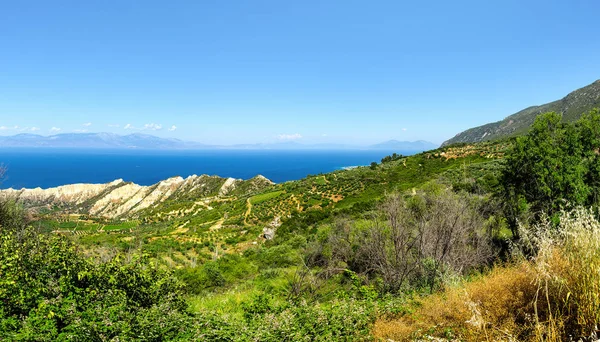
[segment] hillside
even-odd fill
[[[457,143],[470,143],[500,139],[526,133],[534,121],[536,116],[542,113],[549,112],[554,112],[562,114],[566,122],[571,122],[575,121],[584,113],[592,109],[600,106],[600,80],[598,80],[589,85],[572,92],[563,98],[543,105],[529,107],[507,117],[501,121],[490,123],[477,127],[472,128],[458,134],[452,138],[444,142],[442,146]]]
[[[146,242],[146,248],[157,251],[155,258],[169,266],[190,266],[189,255],[204,255],[207,260],[214,245],[222,246],[231,252],[248,248],[253,243],[262,243],[266,232],[272,236],[277,227],[298,216],[308,214],[324,219],[333,214],[358,213],[370,210],[386,193],[410,190],[443,175],[447,179],[460,178],[465,171],[459,168],[465,167],[476,172],[494,166],[507,147],[499,144],[441,148],[440,149],[380,164],[376,169],[363,167],[310,176],[300,180],[276,184],[261,176],[246,180],[208,176],[173,177],[150,186],[143,186],[119,180],[104,184],[75,184],[46,189],[10,189],[0,191],[0,196],[16,199],[29,209],[36,220],[46,231],[74,237],[84,246],[104,245],[111,248],[133,240],[133,236]],[[161,247],[167,242],[186,256],[177,257]]]
[[[89,292],[89,297],[104,304],[104,297],[94,298],[95,293],[105,294],[104,286],[119,286],[135,295],[149,286],[169,286],[157,293],[156,300],[166,300],[176,294],[183,310],[192,316],[186,321],[168,316],[177,314],[172,308],[156,307],[156,318],[147,319],[150,324],[163,317],[174,325],[187,326],[181,332],[196,331],[200,333],[179,340],[267,341],[294,340],[368,340],[375,317],[373,296],[376,290],[363,275],[356,275],[351,262],[328,261],[340,255],[327,250],[345,251],[330,244],[338,240],[330,229],[345,221],[359,229],[375,219],[390,194],[397,193],[421,197],[427,186],[446,188],[456,187],[476,193],[490,187],[508,145],[499,143],[482,144],[443,148],[397,159],[385,158],[377,165],[308,176],[301,180],[275,184],[260,175],[246,181],[209,176],[172,177],[151,186],[141,186],[119,180],[104,184],[74,184],[48,189],[3,190],[0,197],[14,198],[29,210],[28,218],[33,239],[50,239],[31,244],[45,246],[43,241],[71,243],[78,256],[71,255],[65,260],[86,260],[76,266],[85,269],[71,272],[74,286],[86,286],[91,278],[102,289]],[[55,265],[56,256],[42,249],[33,265]],[[357,230],[352,236],[353,250],[363,245],[363,238]],[[146,311],[132,308],[134,315],[146,315]],[[2,203],[11,203],[0,199],[0,221],[3,217]],[[64,318],[71,314],[51,308]],[[129,301],[123,312],[138,303]],[[19,288],[31,284],[25,277]],[[156,277],[171,277],[160,282]],[[11,250],[1,255],[15,255]],[[109,312],[101,307],[98,312]],[[296,333],[285,332],[293,328]],[[93,314],[92,318],[104,316]]]
[[[166,201],[177,201],[182,197],[199,199],[223,199],[229,195],[238,193],[237,189],[245,189],[244,192],[260,190],[274,183],[260,175],[246,181],[238,179],[204,175],[193,175],[185,178],[178,176],[167,179],[150,186],[143,186],[120,179],[104,184],[74,184],[45,189],[38,188],[32,189],[14,189],[0,190],[0,196],[4,197],[13,198],[25,204],[27,208],[42,212],[54,209],[65,213],[84,214],[107,219],[113,219],[125,217],[132,217],[145,210],[159,206]]]
[[[26,222],[12,219],[20,209],[10,201],[0,200],[0,220],[22,227],[4,234],[2,256],[10,277],[0,284],[10,300],[11,323],[24,311],[28,319],[0,337],[32,330],[34,335],[56,336],[56,332],[103,335],[80,324],[95,321],[115,336],[138,336],[153,326],[164,340],[278,341],[283,340],[331,341],[346,340],[500,340],[528,341],[533,336],[545,336],[558,324],[565,324],[556,336],[588,336],[596,326],[597,299],[588,300],[587,289],[597,292],[597,287],[578,287],[597,265],[599,224],[588,212],[573,212],[562,228],[577,238],[562,241],[543,236],[539,257],[526,260],[521,253],[537,253],[537,247],[521,244],[495,194],[502,195],[505,170],[539,160],[538,155],[515,161],[513,152],[520,142],[501,141],[449,146],[411,156],[392,155],[368,166],[309,176],[301,180],[275,184],[260,175],[246,181],[209,176],[173,177],[147,187],[117,180],[106,184],[76,184],[47,189],[4,190],[0,197],[14,198],[30,210]],[[106,324],[105,312],[117,312],[114,321],[133,327]],[[563,148],[561,154],[572,147],[557,140],[543,146]],[[557,303],[564,303],[578,317],[564,315]],[[536,272],[550,264],[551,281]],[[586,147],[579,157],[597,156],[594,148]],[[544,294],[542,305],[552,313],[537,309],[538,293]],[[19,302],[21,294],[36,294],[25,305]],[[31,325],[29,316],[48,324],[41,328]],[[540,221],[543,231],[551,232],[550,222]],[[561,120],[557,115],[544,115],[539,120]],[[558,134],[553,137],[572,143],[577,140]],[[72,305],[73,298],[84,304],[80,309]],[[119,293],[119,297],[105,299],[106,293]],[[12,262],[25,254],[27,263]],[[514,255],[520,263],[503,262]],[[534,125],[535,129],[553,129],[547,125]],[[577,228],[592,223],[594,230]],[[571,291],[567,295],[563,289],[565,283]],[[539,143],[539,138],[522,141]],[[172,325],[163,329],[162,320]],[[595,169],[587,169],[582,179]],[[534,197],[527,203],[538,205]],[[591,119],[600,122],[599,113]],[[577,138],[585,135],[570,131]],[[557,194],[559,202],[566,194]]]

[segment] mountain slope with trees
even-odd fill
[[[542,105],[529,107],[523,110],[511,115],[500,121],[472,128],[458,134],[452,138],[444,142],[442,146],[458,143],[471,143],[494,140],[525,134],[529,130],[537,116],[543,113],[550,112],[561,114],[566,122],[574,122],[584,113],[592,109],[600,106],[600,79],[593,83],[570,93],[562,99]]]

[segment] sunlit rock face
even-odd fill
[[[275,183],[260,175],[248,180],[202,175],[194,175],[184,178],[179,176],[170,178],[149,186],[143,186],[120,179],[104,184],[73,184],[44,189],[39,188],[29,189],[12,189],[0,190],[0,197],[15,199],[29,209],[58,208],[65,212],[91,215],[112,218],[134,215],[142,210],[154,207],[167,200],[175,200],[181,197],[203,199],[224,197],[228,196],[240,186],[248,189],[257,190]]]

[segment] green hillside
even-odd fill
[[[561,114],[566,122],[572,122],[577,120],[582,114],[592,109],[600,106],[600,80],[598,80],[587,86],[572,92],[560,100],[537,106],[530,107],[511,115],[500,121],[486,124],[481,126],[472,128],[460,133],[443,143],[442,146],[445,146],[456,143],[470,143],[494,140],[525,134],[529,129],[538,115],[547,112],[555,112]]]
[[[172,194],[140,210],[112,217],[73,212],[88,208],[86,200],[69,209],[67,204],[26,213],[11,201],[0,200],[0,296],[0,340],[285,341],[461,340],[561,341],[570,336],[585,338],[594,335],[598,320],[598,277],[600,224],[597,220],[600,186],[600,155],[600,113],[593,111],[582,116],[576,125],[564,121],[559,114],[549,113],[538,117],[529,133],[522,138],[448,146],[407,157],[394,154],[368,166],[309,176],[300,180],[275,184],[260,176],[246,181],[203,176],[149,187],[150,194],[162,189]]]
[[[439,180],[449,185],[464,175],[465,170],[484,169],[496,164],[508,147],[506,143],[489,144],[444,148],[394,160],[387,158],[375,168],[361,167],[317,175],[310,175],[304,179],[273,185],[263,178],[255,178],[242,182],[225,196],[218,196],[218,190],[224,180],[217,177],[211,177],[204,187],[191,191],[179,190],[165,201],[136,213],[111,219],[84,214],[73,214],[70,207],[58,207],[51,211],[41,211],[37,218],[37,225],[45,231],[71,237],[90,254],[103,256],[116,249],[124,251],[141,246],[160,264],[166,267],[185,268],[214,258],[215,253],[238,253],[267,242],[263,235],[263,230],[272,226],[276,230],[282,224],[282,231],[297,218],[309,215],[317,217],[319,221],[342,215],[358,215],[373,209],[389,193],[412,191],[432,180]],[[75,205],[78,210],[86,210],[86,203]]]

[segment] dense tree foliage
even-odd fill
[[[381,163],[386,163],[398,160],[403,158],[403,155],[395,153],[392,154],[387,156],[381,159]]]
[[[538,217],[543,213],[553,217],[563,208],[570,208],[582,205],[597,204],[600,181],[598,148],[600,147],[600,114],[595,110],[582,116],[580,120],[573,124],[563,122],[561,115],[554,113],[548,113],[538,116],[529,133],[525,136],[517,138],[511,152],[507,155],[505,167],[502,173],[500,194],[505,207],[505,213],[509,223],[515,234],[518,221],[528,214]]]

